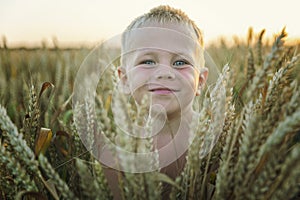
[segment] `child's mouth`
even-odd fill
[[[175,90],[167,88],[155,88],[153,89],[148,90],[151,92],[151,93],[163,95],[170,94],[178,91],[176,90]]]

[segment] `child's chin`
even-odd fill
[[[166,108],[161,104],[155,104],[151,105],[151,113],[166,113]]]
[[[151,113],[160,114],[164,114],[162,115],[168,116],[170,114],[174,114],[172,113],[177,112],[178,109],[181,109],[173,106],[175,105],[167,105],[156,103],[158,104],[153,104],[151,107]],[[180,112],[179,110],[178,112]]]

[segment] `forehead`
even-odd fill
[[[198,42],[196,34],[193,29],[189,26],[185,24],[174,23],[167,23],[161,24],[157,22],[146,22],[143,26],[138,28],[132,29],[125,33],[126,34],[124,44],[123,50],[123,54],[139,50],[148,49],[153,48],[151,49],[156,49],[165,50],[169,52],[178,52],[187,53],[198,52],[202,48]]]

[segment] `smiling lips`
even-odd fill
[[[168,88],[162,87],[157,88],[149,89],[150,92],[156,94],[164,95],[173,93],[179,91],[177,90],[176,90]]]

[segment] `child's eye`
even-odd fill
[[[155,65],[155,62],[152,60],[146,60],[144,61],[143,61],[139,64],[150,65]]]
[[[181,67],[188,64],[189,63],[183,60],[177,60],[179,61],[175,61],[173,65],[176,67]]]

